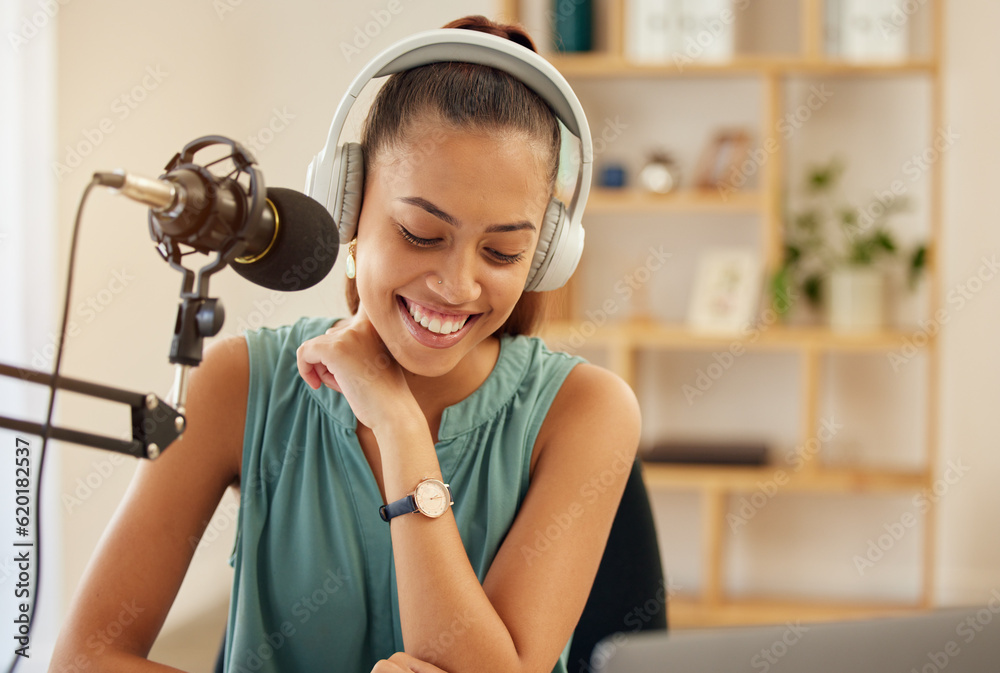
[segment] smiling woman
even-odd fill
[[[338,148],[340,179],[321,154],[309,172],[314,195],[332,211],[349,254],[350,318],[308,318],[277,329],[261,329],[212,348],[190,381],[188,429],[182,441],[152,465],[143,465],[75,600],[51,671],[70,663],[123,599],[136,597],[144,611],[100,657],[98,670],[165,670],[145,660],[192,557],[191,538],[200,536],[227,486],[242,485],[224,665],[227,671],[422,671],[429,673],[567,671],[568,643],[584,608],[626,480],[639,440],[639,415],[633,392],[617,377],[526,335],[540,317],[538,288],[555,288],[572,274],[583,242],[578,220],[589,185],[589,131],[574,95],[520,29],[471,16],[416,40],[420,49],[449,46],[448,53],[413,58],[382,87],[365,124],[361,146]],[[560,143],[558,118],[580,136],[584,165],[570,209],[552,198]],[[540,552],[524,555],[567,511],[574,514]],[[321,194],[317,184],[340,184],[333,196]],[[367,79],[389,68],[375,60]]]
[[[498,159],[510,151],[509,159],[522,162],[513,175],[525,192],[518,197],[545,210],[553,191],[558,169],[560,132],[551,108],[534,92],[509,74],[484,65],[452,63],[422,66],[393,76],[381,89],[363,126],[361,143],[366,176],[389,164],[394,174],[383,179],[396,181],[421,174],[428,168],[428,159],[458,134],[468,141],[464,151],[480,152],[481,165],[459,174],[465,187],[472,187],[467,196],[481,192],[485,181],[494,190],[494,169],[499,167]],[[523,334],[532,332],[543,314],[545,294],[524,293],[498,330],[498,334]],[[486,23],[474,16],[455,21],[445,27],[474,29],[507,38],[535,51],[533,43],[522,30]],[[454,225],[457,220],[420,195],[399,197]],[[357,309],[359,298],[353,278],[346,285],[348,305],[353,314]],[[521,221],[533,228],[532,221],[542,221],[536,214]],[[366,181],[365,201],[370,201],[371,179]],[[482,141],[481,147],[471,147],[474,138]],[[490,194],[499,200],[500,194]]]

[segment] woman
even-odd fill
[[[565,671],[565,648],[585,604],[637,446],[640,416],[633,393],[617,376],[523,336],[540,317],[539,294],[523,292],[558,168],[559,130],[550,108],[518,80],[491,67],[441,62],[394,75],[380,91],[361,133],[366,177],[356,239],[349,244],[348,320],[306,319],[277,330],[266,329],[213,346],[191,379],[187,432],[155,463],[143,464],[85,576],[69,614],[50,671],[70,670],[79,655],[103,672],[173,670],[145,660],[194,554],[188,539],[199,538],[226,488],[239,486],[241,504],[225,665],[229,671],[504,671]],[[116,618],[124,601],[142,608],[118,638],[97,654],[86,638]],[[446,26],[486,31],[534,48],[521,29],[470,16]]]

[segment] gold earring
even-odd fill
[[[345,263],[345,272],[348,279],[354,279],[356,276],[356,263],[355,259],[356,243],[356,238],[351,240],[348,249],[348,256]]]

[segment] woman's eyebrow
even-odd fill
[[[397,200],[420,208],[429,214],[455,227],[460,227],[461,225],[458,219],[444,211],[434,204],[421,197],[398,197]],[[526,220],[516,222],[501,224],[494,224],[487,227],[485,231],[488,233],[503,233],[524,230],[536,230],[535,225]]]

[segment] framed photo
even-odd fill
[[[717,249],[705,252],[699,259],[688,312],[688,322],[691,328],[697,331],[717,333],[738,333],[754,321],[762,290],[762,263],[756,252],[748,249]]]
[[[696,175],[696,186],[701,189],[717,189],[721,187],[730,187],[734,176],[738,174],[741,165],[748,156],[750,140],[749,134],[744,129],[726,129],[716,133],[700,159]]]

